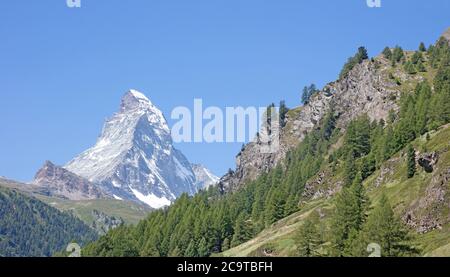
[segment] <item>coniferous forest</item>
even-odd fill
[[[82,221],[70,214],[61,212],[34,198],[25,195],[14,190],[0,188],[0,256],[11,257],[20,257],[24,256],[37,257],[52,256],[55,252],[65,251],[69,243],[73,241],[82,245],[94,240],[98,237],[95,231],[82,222]]]
[[[431,77],[414,84],[412,88],[404,90],[398,102],[400,110],[391,112],[387,120],[371,121],[366,114],[353,119],[344,131],[336,125],[339,115],[331,108],[317,127],[294,149],[289,152],[283,162],[254,181],[249,182],[233,193],[223,193],[215,186],[192,197],[184,195],[169,208],[153,212],[144,220],[134,226],[123,226],[111,231],[83,249],[83,256],[176,256],[199,257],[219,255],[252,239],[265,230],[308,206],[308,200],[305,196],[305,185],[324,168],[342,181],[342,190],[330,200],[331,207],[324,215],[315,210],[309,212],[300,227],[295,230],[294,244],[290,256],[367,256],[366,246],[374,241],[381,245],[382,256],[415,256],[424,254],[417,244],[417,233],[408,226],[395,211],[386,193],[370,198],[365,184],[387,161],[397,156],[405,156],[404,167],[397,178],[412,179],[418,171],[413,141],[425,137],[428,142],[431,135],[450,122],[450,51],[448,42],[442,38],[438,43],[427,48],[422,42],[417,51],[407,53],[400,47],[386,48],[381,56],[370,60],[365,48],[361,47],[343,68],[339,78],[344,78],[358,64],[365,62],[377,64],[379,59],[386,59],[391,66],[413,76],[427,71]],[[306,86],[301,100],[306,103],[316,94],[324,93]],[[391,74],[390,78],[400,86],[404,85],[400,79]],[[265,254],[271,252],[270,245],[263,249]]]

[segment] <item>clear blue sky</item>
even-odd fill
[[[202,97],[206,105],[227,106],[259,106],[285,99],[290,107],[299,105],[299,92],[304,85],[313,82],[320,86],[335,79],[347,57],[353,54],[358,46],[365,45],[373,56],[387,46],[398,44],[407,49],[416,49],[421,40],[430,45],[450,24],[450,0],[382,0],[383,8],[369,9],[365,0],[340,1],[322,0],[129,0],[82,0],[82,9],[68,9],[65,4],[66,0],[9,0],[0,4],[0,175],[23,181],[31,180],[36,170],[47,160],[63,165],[77,154],[94,144],[105,119],[117,110],[121,96],[129,88],[141,89],[169,117],[172,108],[181,105],[192,106],[194,97]],[[205,164],[219,176],[234,165],[234,158],[241,144],[180,144],[176,147],[181,149],[191,161]]]

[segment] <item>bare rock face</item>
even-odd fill
[[[340,192],[343,186],[343,181],[333,182],[329,183],[330,177],[328,172],[320,172],[314,179],[309,181],[305,184],[305,188],[302,194],[302,199],[314,200],[322,198],[330,198]]]
[[[406,223],[408,225],[420,233],[426,233],[436,229],[440,229],[444,225],[450,222],[450,218],[446,215],[446,209],[450,208],[450,168],[446,168],[442,173],[436,174],[433,177],[430,183],[426,188],[424,196],[416,200],[409,208],[404,215],[403,219]]]
[[[448,28],[442,35],[442,37],[449,41],[449,45],[450,43],[450,28]]]
[[[107,194],[100,189],[95,185],[87,180],[63,168],[55,165],[48,160],[41,169],[37,173],[33,182],[35,186],[39,187],[41,192],[53,196],[60,197],[72,200],[89,200],[103,198],[108,198]]]
[[[283,160],[289,150],[298,145],[310,131],[318,127],[323,119],[332,110],[337,118],[336,124],[338,128],[345,130],[349,122],[366,113],[371,120],[386,120],[391,110],[398,111],[399,107],[395,101],[400,97],[400,86],[389,76],[389,72],[392,68],[390,62],[382,57],[378,57],[371,61],[367,60],[355,66],[346,77],[327,85],[318,93],[312,97],[307,105],[293,109],[297,112],[288,113],[285,126],[281,131],[279,150],[274,153],[264,153],[261,148],[265,146],[256,139],[247,145],[236,157],[236,170],[222,178],[220,185],[227,191],[235,191],[243,184],[256,178],[262,173],[267,172]],[[400,70],[394,74],[400,79],[408,81],[413,78],[421,78],[420,76],[402,75]]]

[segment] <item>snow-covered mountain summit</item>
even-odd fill
[[[102,132],[95,145],[79,155],[67,164],[64,168],[99,185],[105,191],[117,199],[127,199],[141,201],[154,208],[160,208],[168,205],[183,193],[194,194],[205,184],[216,182],[216,177],[211,174],[210,181],[206,180],[204,175],[196,176],[193,166],[181,152],[174,148],[169,127],[161,111],[143,94],[135,90],[130,90],[123,96],[119,111],[106,121]],[[196,167],[196,172],[203,172]]]

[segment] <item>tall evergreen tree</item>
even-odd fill
[[[419,51],[424,52],[428,51],[427,50],[425,45],[422,41],[419,46]]]
[[[344,174],[346,185],[351,185],[356,175],[357,169],[355,161],[355,155],[353,151],[349,151],[346,157],[344,165]]]
[[[236,223],[234,229],[234,234],[231,243],[231,247],[234,247],[239,245],[245,242],[251,238],[252,238],[253,234],[252,226],[251,223],[247,218],[247,216],[243,213],[241,213],[236,220]]]
[[[199,257],[208,257],[210,254],[210,249],[208,245],[207,241],[205,237],[203,237],[200,241],[198,247],[197,253]]]
[[[285,127],[286,121],[286,114],[288,113],[289,109],[288,109],[284,100],[282,100],[281,102],[280,100],[279,114],[279,118],[281,127]]]
[[[312,257],[320,255],[317,250],[320,243],[318,228],[317,229],[318,221],[318,215],[314,214],[310,218],[306,219],[302,226],[298,229],[296,237],[297,255],[301,257]]]
[[[305,105],[309,103],[311,97],[315,94],[319,92],[319,91],[314,83],[309,86],[305,86],[303,89],[301,98],[301,102]]]
[[[416,65],[417,64],[420,62],[423,62],[423,57],[422,52],[415,52],[411,58],[411,60],[412,64]]]
[[[393,64],[400,62],[404,57],[404,52],[402,48],[398,46],[396,46],[393,51],[392,60]]]
[[[382,53],[385,58],[389,60],[393,59],[392,58],[392,54],[393,54],[391,49],[389,47],[385,47]]]
[[[336,199],[336,210],[332,220],[332,228],[331,226],[332,233],[333,255],[340,256],[348,255],[348,247],[352,244],[348,241],[352,239],[351,234],[357,234],[362,228],[366,218],[366,213],[369,205],[369,201],[366,195],[362,182],[362,177],[358,173],[351,187],[345,187],[338,195]]]
[[[191,241],[188,245],[184,253],[184,256],[187,257],[197,257],[196,243],[193,241]]]
[[[415,149],[411,146],[413,145],[409,145],[407,149],[407,177],[410,178],[414,177],[414,176],[416,172],[416,160]]]
[[[379,203],[371,213],[367,219],[367,223],[364,227],[364,231],[367,243],[378,243],[381,247],[381,255],[385,257],[392,257],[407,256],[417,254],[417,250],[411,246],[411,238],[407,230],[399,219],[395,215],[385,194],[383,194]]]

